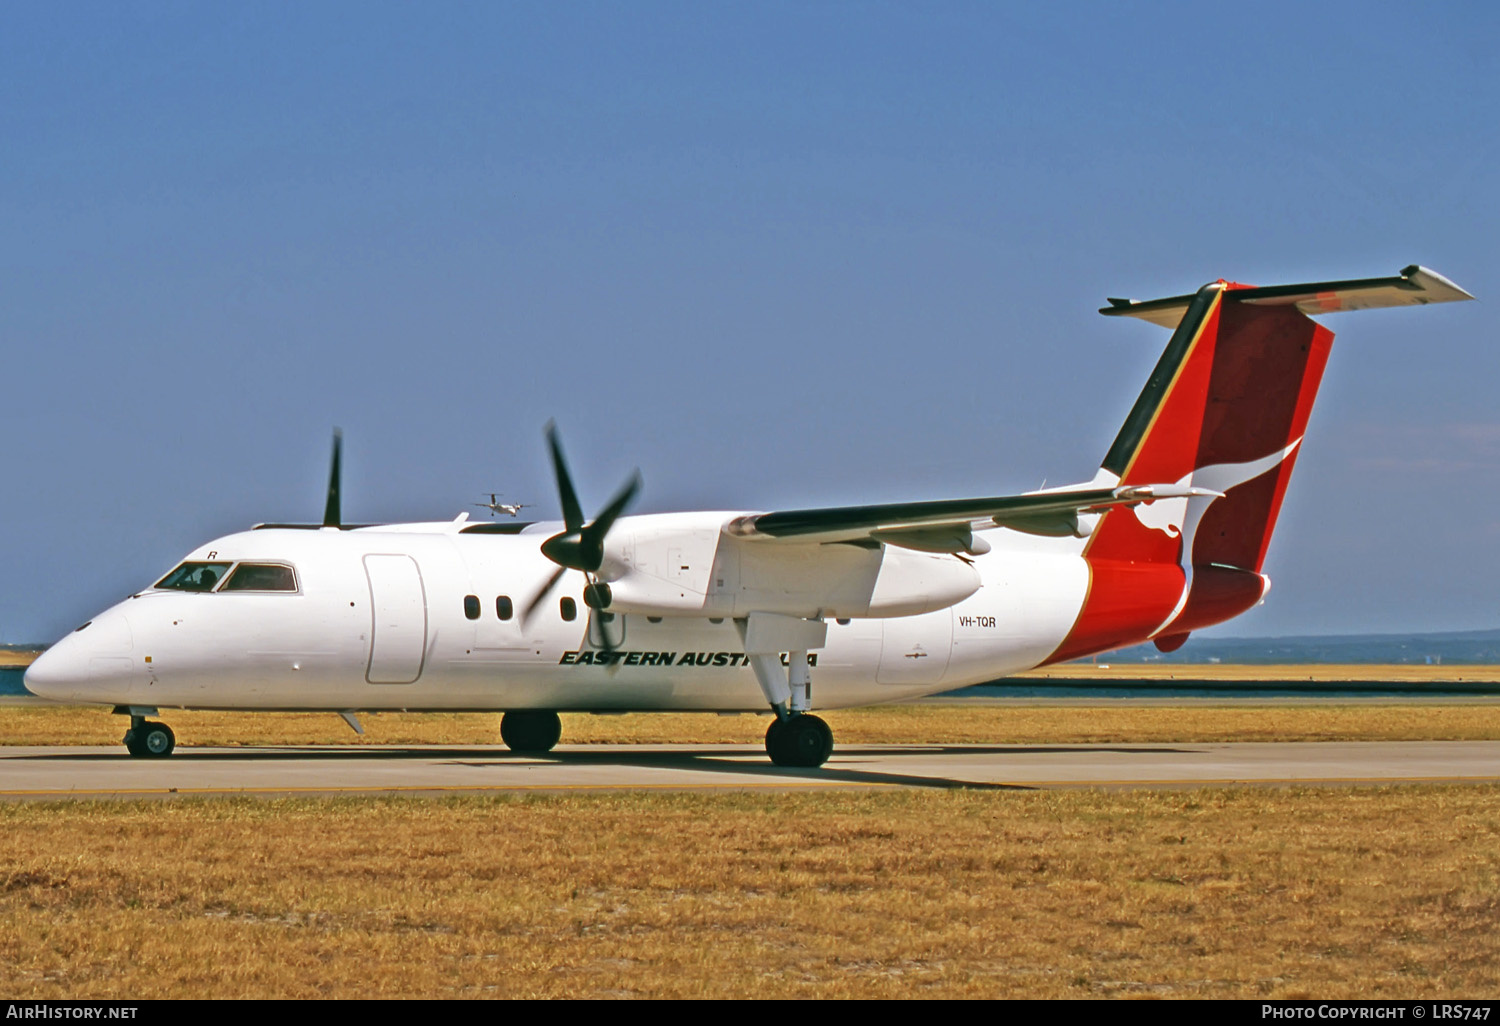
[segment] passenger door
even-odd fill
[[[411,556],[397,554],[371,554],[363,558],[371,595],[372,613],[371,650],[366,680],[373,684],[410,684],[420,677],[424,663],[427,633],[427,612],[424,588],[419,567]]]

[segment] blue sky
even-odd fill
[[[1339,337],[1267,567],[1276,584],[1268,603],[1220,632],[1258,634],[1500,627],[1500,366],[1495,327],[1500,16],[1492,5],[746,4],[107,4],[0,6],[0,317],[8,494],[0,509],[0,641],[50,639],[170,567],[190,546],[255,522],[319,517],[331,426],[347,431],[345,510],[350,519],[447,518],[492,489],[556,515],[540,431],[557,418],[588,505],[597,506],[637,464],[647,483],[639,509],[784,507],[989,494],[1091,477],[1166,339],[1160,328],[1097,317],[1103,297],[1179,294],[1218,277],[1261,283],[1388,274],[1413,261],[1437,268],[1482,302],[1329,317]]]

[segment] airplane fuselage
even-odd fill
[[[349,530],[256,530],[223,537],[193,550],[186,561],[279,564],[295,569],[295,592],[146,590],[114,606],[52,648],[27,680],[32,690],[57,699],[155,707],[268,709],[589,710],[629,709],[763,711],[766,703],[745,653],[743,626],[726,591],[753,589],[755,581],[710,581],[707,601],[727,616],[615,614],[607,625],[584,603],[582,574],[569,574],[525,623],[520,611],[555,569],[538,548],[558,525],[538,524],[514,534],[465,534],[457,522]],[[932,611],[893,617],[829,618],[827,644],[812,655],[815,706],[835,708],[910,698],[1001,677],[1042,664],[1067,636],[1084,602],[1089,576],[1078,539],[1037,538],[998,528],[984,533],[993,550],[968,558],[907,553],[973,570],[979,584],[967,598]],[[675,539],[697,535],[724,548],[772,551],[720,535],[719,528],[741,514],[705,513],[623,518],[612,538],[650,537],[670,524]]]

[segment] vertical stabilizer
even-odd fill
[[[1438,274],[1413,265],[1396,277],[1256,288],[1219,280],[1193,295],[1142,303],[1114,300],[1101,313],[1139,317],[1174,328],[1171,339],[1102,463],[1099,483],[1126,486],[1166,482],[1213,491],[1220,495],[1167,499],[1114,510],[1105,515],[1084,549],[1091,576],[1088,597],[1070,635],[1050,661],[1058,661],[1152,639],[1165,651],[1177,647],[1191,630],[1225,620],[1254,606],[1270,585],[1261,570],[1331,348],[1334,334],[1307,315],[1393,305],[1417,305],[1473,298]]]
[[[1124,485],[1171,482],[1223,492],[1225,497],[1167,500],[1108,515],[1091,541],[1087,553],[1095,559],[1164,562],[1186,567],[1216,565],[1259,573],[1332,344],[1333,334],[1291,306],[1256,306],[1235,300],[1235,286],[1218,283],[1199,291],[1104,461],[1103,470]]]

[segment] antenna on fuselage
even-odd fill
[[[333,433],[333,444],[331,466],[323,526],[337,529],[341,527],[341,466],[342,432],[336,426]]]

